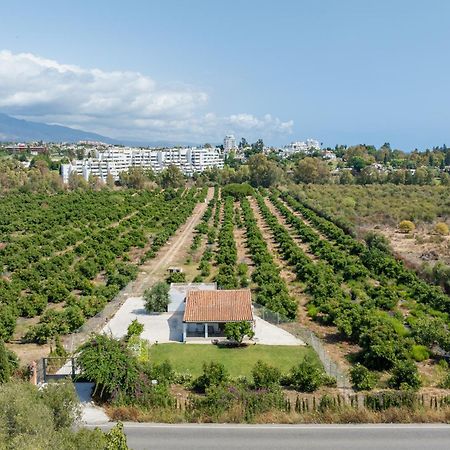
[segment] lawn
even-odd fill
[[[189,372],[194,376],[198,376],[202,371],[202,366],[204,362],[215,361],[219,361],[224,364],[231,376],[235,377],[241,375],[246,376],[250,375],[253,367],[258,360],[261,360],[279,368],[283,373],[288,371],[295,365],[302,361],[305,356],[307,355],[320,366],[320,362],[316,354],[310,347],[302,346],[285,346],[251,345],[247,347],[237,348],[219,348],[218,346],[206,344],[156,344],[151,347],[150,354],[151,361],[158,363],[168,360],[177,372]]]

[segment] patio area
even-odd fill
[[[103,328],[103,332],[111,335],[116,338],[121,338],[126,335],[129,324],[135,319],[144,325],[144,330],[141,337],[147,340],[151,343],[181,343],[183,338],[183,328],[182,324],[183,312],[179,311],[156,314],[150,314],[145,311],[144,305],[144,301],[142,297],[130,297],[122,306],[115,315]],[[286,331],[255,316],[255,335],[254,342],[265,345],[287,345],[292,346],[305,344],[302,340],[298,339]],[[210,344],[213,339],[226,339],[221,336],[211,336],[208,332],[208,338],[205,339],[204,335],[200,331],[198,336],[190,336],[187,343],[203,343]]]

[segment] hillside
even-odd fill
[[[116,140],[98,134],[75,129],[58,125],[52,125],[24,120],[15,118],[0,112],[0,141],[32,141],[75,142],[82,140],[89,140],[100,141],[108,143],[117,143]]]

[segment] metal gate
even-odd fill
[[[74,380],[78,372],[76,364],[76,358],[72,357],[48,357],[46,358],[42,358],[37,365],[37,383],[46,383],[53,380],[63,379],[69,377]]]

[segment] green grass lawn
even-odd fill
[[[253,367],[259,359],[278,368],[284,373],[289,371],[295,365],[302,361],[305,356],[307,355],[320,366],[320,362],[316,354],[310,347],[302,346],[285,346],[251,345],[247,347],[237,348],[220,348],[216,345],[202,344],[156,344],[151,347],[150,352],[150,360],[156,363],[160,363],[164,361],[169,361],[177,372],[185,372],[189,371],[193,376],[197,376],[202,373],[202,366],[204,362],[218,361],[224,364],[231,376],[236,377],[240,375],[246,376],[250,375]]]

